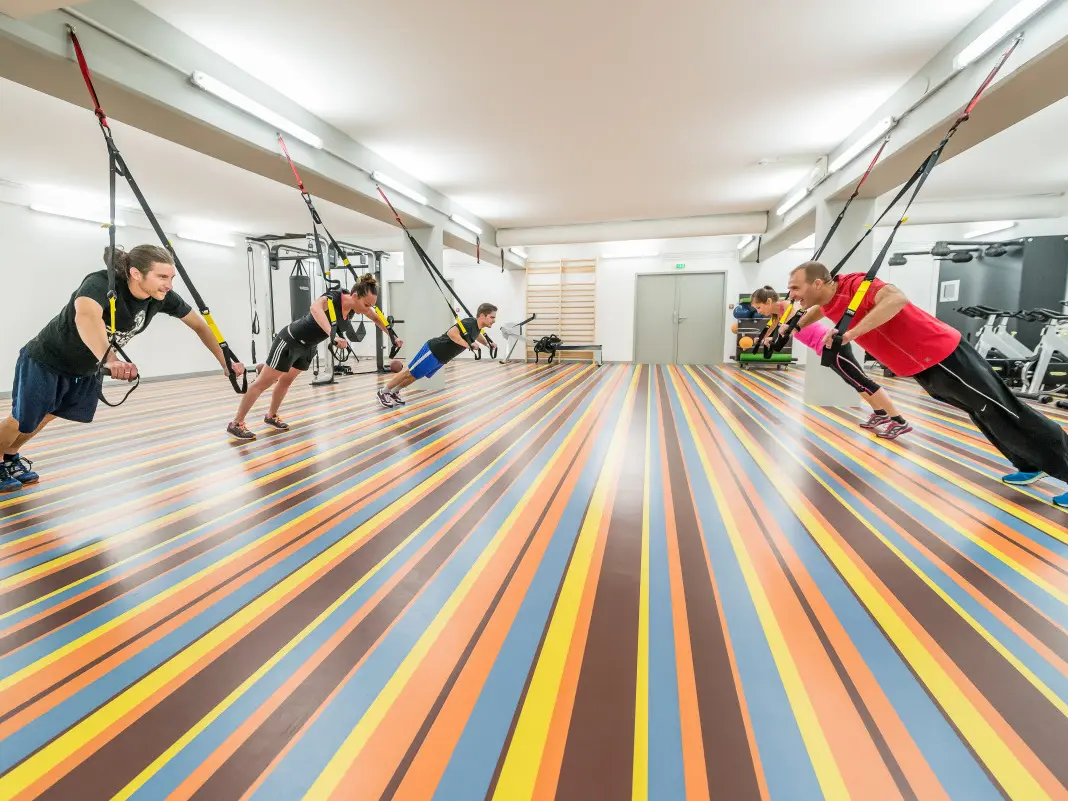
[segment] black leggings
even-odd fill
[[[956,349],[942,362],[915,375],[915,379],[929,395],[966,412],[987,439],[1021,472],[1042,472],[1068,482],[1068,439],[1061,427],[1015,395],[970,344],[962,340]]]
[[[857,360],[850,343],[842,346],[836,361],[829,367],[851,387],[856,391],[871,396],[882,388],[869,377]]]

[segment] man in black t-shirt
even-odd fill
[[[114,379],[133,380],[139,374],[135,364],[123,361],[109,342],[110,313],[107,270],[87,275],[63,309],[19,353],[12,393],[12,414],[0,424],[0,449],[4,455],[0,471],[0,491],[12,491],[39,480],[29,460],[20,457],[20,447],[56,417],[86,423],[94,420],[102,379],[98,369],[102,358]],[[171,255],[159,246],[141,245],[128,252],[116,250],[114,262],[118,277],[116,288],[116,343],[120,348],[146,329],[154,316],[161,312],[180,319],[198,335],[228,374],[225,356],[207,323],[172,288],[175,271]],[[239,362],[232,366],[238,375],[245,370]],[[110,263],[110,249],[105,249],[104,264]]]
[[[241,400],[235,418],[227,425],[227,433],[239,440],[253,440],[257,437],[245,424],[246,416],[262,393],[273,386],[271,405],[263,422],[276,429],[288,430],[289,426],[277,414],[292,382],[311,366],[318,346],[331,335],[331,320],[327,310],[332,308],[340,330],[349,327],[347,322],[359,314],[364,314],[385,333],[390,334],[388,325],[377,309],[378,284],[374,274],[366,273],[350,291],[334,289],[312,303],[309,314],[289,324],[276,335],[264,364],[264,368]],[[338,347],[347,348],[349,343],[339,335],[335,343]]]
[[[398,392],[421,378],[428,378],[465,350],[477,351],[479,343],[490,346],[482,330],[492,327],[496,320],[497,307],[489,303],[483,303],[478,307],[475,318],[468,317],[461,320],[459,325],[455,324],[443,334],[427,341],[404,369],[376,394],[382,406],[389,408],[405,404]]]

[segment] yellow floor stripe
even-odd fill
[[[396,558],[408,545],[445,512],[447,508],[472,487],[478,484],[514,451],[517,445],[513,444],[499,455],[447,501],[441,505],[435,513],[410,534],[368,572],[271,657],[266,662],[146,768],[117,795],[111,801],[126,801],[212,723],[243,696],[265,675],[310,635],[362,587]],[[502,434],[520,424],[524,415],[520,415],[501,429]],[[546,395],[543,400],[547,402],[554,396],[562,392],[566,385],[562,385]],[[553,407],[550,414],[569,400],[565,395]],[[533,411],[540,404],[535,404],[529,411]]]
[[[702,440],[696,433],[697,427],[689,409],[683,399],[685,394],[678,375],[674,370],[669,374],[680,399],[680,405],[690,430],[694,432],[693,443],[698,451],[709,486],[712,491],[757,613],[816,775],[825,799],[850,801],[850,795],[818,717],[760,578],[759,572],[753,563],[744,541]]]
[[[830,448],[846,457],[862,462],[864,467],[870,472],[950,527],[960,535],[982,549],[1020,575],[1064,604],[1068,604],[1068,593],[1049,582],[1005,553],[957,522],[942,515],[912,492],[905,489],[876,462],[864,460],[848,453],[841,441],[823,433],[814,427],[806,427],[807,435],[816,437],[826,443]],[[821,408],[810,407],[812,411],[827,417],[834,423],[841,423]],[[847,437],[845,439],[851,447],[861,451],[860,443]],[[898,446],[891,443],[885,444],[896,453],[907,453]],[[918,462],[923,469],[936,473],[933,465]],[[942,474],[948,480],[953,481],[953,477]],[[923,479],[914,479],[921,483]]]
[[[650,376],[648,387],[642,521],[641,563],[640,574],[634,740],[632,783],[632,801],[648,801],[649,746],[649,677],[650,625],[650,546],[651,530],[650,523],[653,408],[654,377]]]
[[[598,479],[579,533],[571,562],[561,588],[555,609],[504,761],[493,797],[494,801],[522,801],[533,796],[558,693],[577,622],[582,595],[588,581],[597,579],[589,574],[595,548],[606,510],[606,504],[619,472],[627,439],[640,368],[635,370]]]
[[[892,553],[952,609],[1064,715],[1068,718],[1068,703],[1061,698],[1034,673],[1008,648],[999,641],[993,634],[947,593],[925,572],[867,519],[864,512],[853,505],[822,481],[844,507],[860,522]],[[872,464],[864,463],[866,467],[884,481],[910,497],[913,501],[937,516],[937,513],[900,488],[887,476],[876,470]],[[833,440],[813,429],[808,429],[808,434],[816,436],[836,452],[842,450]],[[819,476],[795,455],[790,455],[819,481]],[[759,421],[755,422],[774,437],[773,432]],[[1016,564],[1010,560],[1002,560],[1011,566]],[[959,529],[961,533],[970,537],[969,532]]]
[[[291,574],[237,613],[76,725],[0,778],[0,797],[15,797],[49,773],[144,701],[161,692],[170,682],[190,669],[205,655],[225,643],[255,621],[258,615],[272,607],[307,579],[325,569],[396,514],[396,503],[380,512],[322,553]],[[402,498],[419,497],[445,481],[498,438],[491,434],[447,466],[407,493]],[[338,499],[334,498],[286,525],[292,526]],[[93,639],[94,631],[72,644]],[[359,486],[379,479],[373,476]],[[188,582],[182,582],[170,594],[184,586]],[[114,624],[97,631],[113,629]],[[67,653],[69,647],[57,653]],[[20,675],[16,673],[9,682]],[[430,448],[434,442],[423,447]]]
[[[833,536],[809,510],[805,502],[793,485],[787,482],[778,482],[776,487],[857,597],[869,611],[940,705],[1011,798],[1021,801],[1036,801],[1049,798],[1047,793],[927,649],[882,593],[852,560]],[[766,474],[776,475],[776,467],[766,452],[738,423],[715,395],[687,368],[696,385],[707,398]],[[844,502],[823,480],[809,471],[839,502]]]
[[[511,533],[548,476],[552,474],[570,443],[576,439],[585,427],[586,421],[596,419],[598,406],[595,402],[582,414],[546,466],[530,486],[454,592],[442,607],[393,675],[328,763],[304,797],[304,801],[326,801],[338,788],[346,774],[422,662],[493,556]]]

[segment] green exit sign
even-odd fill
[[[686,265],[683,263],[677,263],[675,266],[676,269],[684,269]]]

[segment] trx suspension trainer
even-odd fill
[[[125,360],[130,361],[119,345],[116,327],[116,226],[115,222],[117,193],[116,178],[121,175],[127,182],[154,231],[174,261],[174,265],[189,291],[199,311],[215,337],[225,359],[229,380],[235,391],[241,395],[248,391],[248,372],[243,373],[240,385],[233,367],[238,360],[214,321],[208,307],[189,276],[131,173],[115,142],[107,117],[100,104],[83,51],[73,26],[67,25],[68,31],[84,81],[89,92],[109,154],[110,189],[109,224],[110,253],[107,268],[110,323],[108,336],[109,346],[99,364],[100,372],[107,372],[105,364],[112,349]],[[119,403],[112,403],[105,398],[101,389],[100,398],[106,405],[114,407],[122,404],[139,384],[139,376]]]
[[[853,296],[835,329],[832,344],[823,350],[821,362],[826,367],[834,364],[843,345],[842,340],[888,253],[897,232],[907,219],[908,210],[937,163],[949,141],[963,123],[967,121],[982,96],[1022,40],[1022,35],[1018,35],[1008,49],[1003,53],[961,114],[957,118],[941,141],[917,169],[878,218],[830,273],[832,282],[847,262],[887,213],[912,189],[912,193],[883,246]]]
[[[471,312],[447,281],[404,223],[397,211],[380,185],[377,185],[378,191],[393,214],[398,224],[403,230],[412,246],[429,272],[453,318],[463,338],[469,346],[473,346],[477,337],[481,334],[488,344],[491,358],[497,359],[498,348],[484,330],[469,332],[464,325],[460,317],[456,314],[446,291],[453,297],[469,318],[478,319]],[[473,349],[475,360],[481,359],[481,350]]]
[[[770,358],[772,353],[780,352],[797,328],[804,311],[799,310],[791,317],[796,305],[790,300],[778,320],[774,317],[769,321],[754,344],[751,353],[756,353],[774,325],[772,342],[764,348],[764,358]],[[851,204],[858,197],[862,187],[874,169],[889,141],[889,136],[886,136],[869,165],[812,257],[811,261],[818,261],[829,244],[845,217]],[[779,324],[783,320],[788,320],[786,331],[781,331]]]
[[[279,134],[278,141],[295,178],[299,190],[311,216],[317,257],[322,275],[328,287],[340,288],[340,283],[329,278],[318,230],[320,226],[330,245],[342,261],[343,265],[351,274],[355,275],[355,269],[350,263],[344,250],[325,225],[316,209],[312,198],[306,189],[299,173],[291,157],[283,138]],[[392,360],[400,350],[395,332],[392,325],[377,305],[372,310],[386,328],[390,338],[391,346],[389,357]],[[337,336],[339,321],[343,316],[340,309],[335,310],[333,302],[328,296],[327,309],[331,324],[330,339],[331,349]]]

